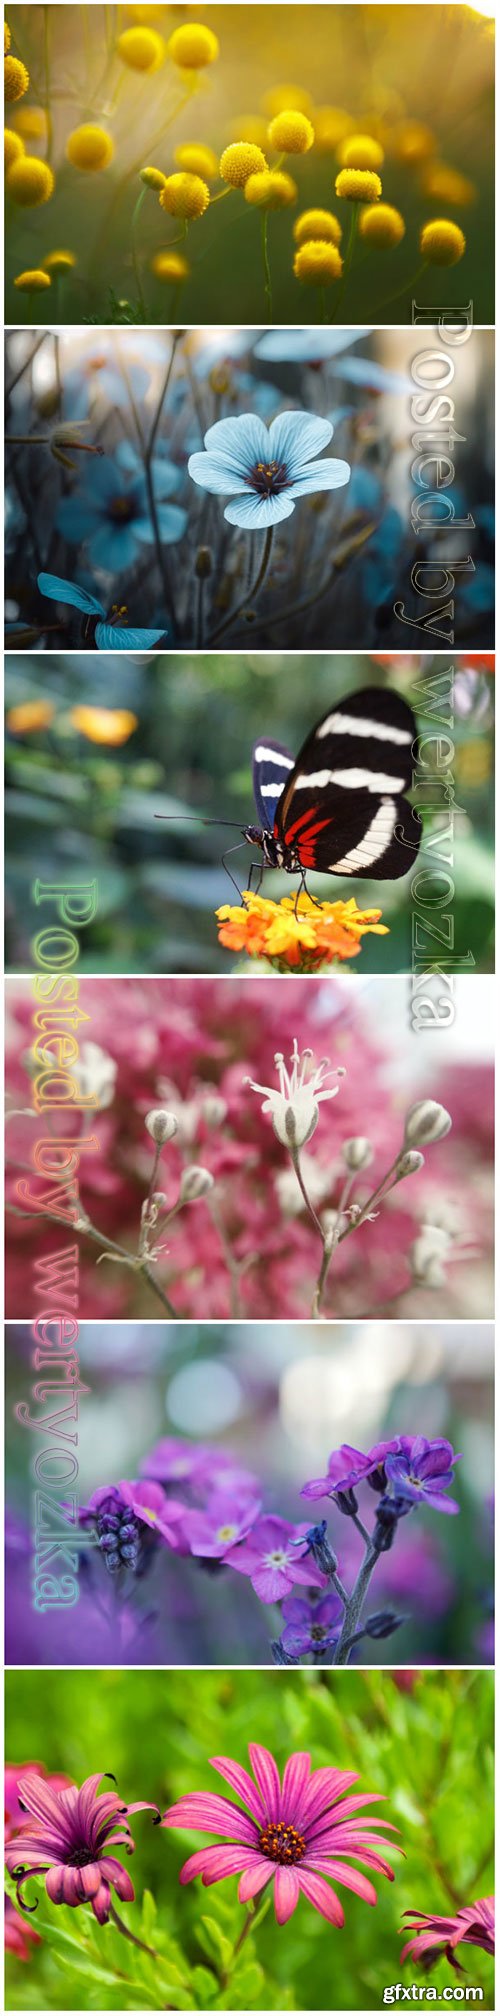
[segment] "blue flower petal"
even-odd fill
[[[256,414],[245,414],[217,422],[205,433],[204,444],[206,449],[227,461],[228,470],[243,475],[257,462],[269,460],[270,454],[270,435],[263,421]]]
[[[61,502],[55,515],[55,527],[69,543],[79,544],[96,531],[101,522],[100,514],[92,504],[76,493],[73,497],[65,497]]]
[[[334,373],[353,383],[369,390],[392,393],[404,393],[408,396],[414,389],[411,377],[395,371],[389,370],[373,360],[361,357],[345,358],[339,365],[333,367]]]
[[[313,456],[318,455],[332,440],[333,430],[331,422],[303,412],[288,411],[278,415],[272,423],[269,431],[271,446],[271,459],[286,464],[290,477],[304,473],[304,464]]]
[[[154,457],[151,466],[151,471],[155,495],[160,499],[165,498],[173,494],[180,488],[183,478],[183,471],[173,462],[166,457]]]
[[[261,337],[255,347],[255,355],[268,361],[313,362],[327,359],[349,347],[353,343],[371,334],[371,329],[361,328],[354,330],[333,331],[318,329],[292,329],[269,330]]]
[[[265,529],[271,525],[290,516],[295,508],[289,493],[266,498],[254,493],[242,497],[226,507],[224,517],[230,523],[243,526],[250,530],[257,529]]]
[[[248,473],[235,474],[233,469],[229,469],[225,460],[214,455],[201,452],[196,452],[189,457],[188,472],[194,482],[214,494],[229,495],[248,491]]]
[[[338,458],[329,458],[324,461],[310,465],[305,474],[297,480],[293,480],[290,486],[291,494],[296,497],[322,490],[335,489],[344,485],[349,481],[351,474],[351,467],[348,462]]]
[[[152,649],[164,639],[166,634],[165,628],[161,630],[131,629],[127,627],[103,623],[96,625],[95,641],[98,649],[104,651],[129,650],[147,650]]]
[[[39,574],[37,584],[40,592],[49,598],[76,607],[84,612],[97,614],[102,616],[104,612],[101,602],[95,597],[77,585],[60,577],[43,572]]]
[[[157,515],[159,532],[162,541],[167,544],[175,543],[183,537],[187,523],[187,513],[180,507],[166,503],[157,505]],[[134,520],[134,534],[141,542],[153,544],[155,536],[151,517],[145,516]]]
[[[137,556],[137,547],[134,527],[130,524],[115,524],[103,522],[90,542],[89,551],[94,565],[111,573],[120,572],[134,564]]]

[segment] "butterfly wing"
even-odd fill
[[[267,831],[273,832],[277,804],[295,767],[295,758],[282,744],[265,739],[256,744],[253,750],[253,790],[258,817],[263,828]]]
[[[303,746],[277,807],[274,834],[285,848],[294,849],[303,868],[347,876],[398,880],[412,865],[420,843],[421,823],[417,813],[407,804],[404,795],[412,782],[413,762],[412,751],[417,731],[413,712],[400,695],[387,689],[367,688],[337,703],[319,722]]]
[[[101,602],[82,588],[75,584],[62,578],[43,572],[39,574],[37,584],[42,594],[49,598],[75,607],[88,614],[96,614],[100,616],[104,614]]]
[[[103,651],[110,650],[147,651],[152,649],[162,641],[165,641],[166,630],[162,629],[153,631],[133,628],[105,623],[98,623],[95,634],[97,649]]]

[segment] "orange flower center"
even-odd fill
[[[282,1820],[277,1823],[267,1823],[260,1835],[259,1842],[261,1852],[277,1863],[288,1865],[300,1862],[306,1850],[306,1840],[291,1826],[287,1826]]]

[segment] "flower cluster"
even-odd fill
[[[224,904],[217,911],[219,943],[236,952],[245,951],[250,959],[266,960],[277,971],[313,972],[354,957],[359,952],[362,939],[366,934],[387,935],[388,928],[380,922],[382,912],[376,909],[360,909],[354,898],[318,903],[304,891],[297,898],[286,896],[276,902],[246,890],[241,906]]]

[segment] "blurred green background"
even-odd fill
[[[394,251],[365,253],[358,247],[345,295],[349,321],[387,321],[411,323],[414,276],[420,267],[419,232],[429,217],[450,217],[466,229],[466,255],[453,269],[426,269],[416,296],[422,305],[473,303],[475,324],[493,322],[493,21],[465,5],[280,5],[155,8],[152,26],[167,38],[181,22],[200,19],[215,31],[221,47],[218,59],[198,75],[196,96],[190,101],[185,79],[167,58],[159,70],[145,75],[125,68],[113,52],[116,36],[141,10],[120,7],[10,6],[14,52],[27,63],[33,82],[26,99],[8,108],[15,128],[26,106],[45,104],[44,16],[48,21],[50,94],[56,190],[48,204],[24,212],[8,198],[6,320],[17,322],[19,299],[13,278],[62,245],[74,251],[78,263],[53,307],[54,287],[46,297],[53,320],[74,323],[142,320],[161,323],[172,315],[186,323],[259,322],[264,310],[260,216],[237,190],[227,199],[225,212],[210,207],[190,228],[186,248],[191,272],[178,309],[175,289],[155,281],[150,269],[154,253],[180,236],[178,220],[167,217],[150,191],[142,208],[138,235],[146,313],[141,315],[131,256],[131,219],[140,188],[138,170],[151,162],[168,175],[175,168],[174,149],[181,142],[204,141],[219,155],[228,142],[248,137],[244,122],[251,116],[253,136],[266,151],[268,120],[279,107],[272,94],[285,87],[285,104],[298,102],[314,124],[317,107],[333,116],[333,141],[324,140],[325,120],[316,120],[316,143],[308,153],[285,160],[298,186],[298,204],[269,218],[274,320],[283,323],[318,321],[318,290],[293,278],[293,221],[298,209],[320,204],[341,216],[346,250],[351,204],[335,199],[334,185],[339,166],[337,141],[342,128],[378,136],[384,148],[383,198],[403,212],[407,235]],[[115,142],[115,158],[103,174],[81,174],[65,160],[66,138],[83,119],[101,120]],[[435,159],[469,180],[473,196],[450,203],[425,194],[425,176]],[[329,290],[328,315],[337,313],[336,287]],[[45,157],[44,136],[27,144]],[[221,193],[217,175],[210,190]]]
[[[452,707],[454,756],[449,770],[459,813],[454,817],[450,865],[450,839],[442,846],[452,878],[453,951],[458,962],[469,953],[478,971],[492,970],[494,913],[492,694],[491,660],[318,654],[247,653],[164,654],[144,660],[120,654],[17,655],[6,658],[7,721],[17,725],[7,736],[7,962],[9,970],[27,970],[32,964],[31,942],[41,920],[31,895],[35,875],[46,881],[99,881],[98,917],[81,935],[80,968],[93,973],[233,971],[235,956],[219,947],[214,912],[219,903],[238,901],[221,864],[221,855],[239,836],[216,825],[162,824],[155,815],[189,814],[233,820],[241,827],[255,820],[251,779],[251,744],[264,733],[286,744],[294,753],[331,702],[366,685],[393,685],[413,703],[421,732],[435,733],[436,699],[429,685],[429,720],[423,696],[426,682],[454,667]],[[390,937],[365,937],[352,969],[367,973],[409,970],[412,955],[411,876],[394,883],[310,876],[311,891],[323,899],[356,898],[360,906],[380,906]],[[121,746],[110,747],[115,725],[93,724],[108,740],[92,741],[70,719],[74,706],[130,710],[138,723]],[[428,813],[420,861],[434,870],[444,819]],[[53,705],[49,727],[20,726],[16,709],[30,703]],[[262,893],[277,899],[295,889],[297,879],[266,872]],[[253,850],[246,846],[228,860],[241,890],[246,887]],[[430,790],[418,793],[417,803],[443,806],[443,790],[429,768]],[[449,710],[437,707],[438,731],[448,724]],[[432,765],[436,747],[426,745],[426,763]],[[429,960],[440,947],[429,941]]]
[[[343,1672],[337,1675],[217,1671],[121,1675],[115,1671],[72,1675],[48,1672],[7,1674],[7,1755],[14,1763],[33,1758],[78,1780],[100,1769],[114,1771],[124,1800],[151,1799],[162,1808],[191,1789],[224,1789],[206,1760],[222,1752],[246,1764],[249,1739],[271,1748],[281,1768],[291,1751],[309,1749],[314,1768],[331,1765],[360,1773],[360,1790],[386,1794],[386,1815],[398,1825],[406,1859],[394,1855],[395,1884],[376,1876],[376,1909],[344,1890],[345,1929],[335,1931],[302,1899],[289,1925],[277,1932],[272,1911],[245,1943],[239,1966],[225,1989],[220,1980],[243,1921],[234,1878],[204,1891],[198,1882],[179,1888],[181,1862],[202,1837],[153,1828],[148,1812],[131,1818],[136,1852],[129,1866],[138,1900],[119,1914],[166,1957],[156,1963],[126,1944],[112,1925],[100,1929],[87,1911],[50,1906],[37,1879],[27,1891],[40,1896],[37,1926],[44,1939],[25,1968],[9,1958],[7,2007],[19,2009],[138,2009],[169,2006],[226,2009],[379,2009],[386,1985],[429,1979],[414,1961],[399,1965],[401,1915],[406,1908],[448,1914],[488,1893],[492,1888],[493,1771],[492,1754],[493,1679],[480,1672],[389,1674]],[[482,1986],[485,2007],[493,2008],[492,1961],[482,1950],[460,1948],[466,1982]],[[431,1973],[438,2008],[456,1977],[442,1958]],[[146,1884],[158,1906],[146,1905],[141,1924],[141,1899]]]

